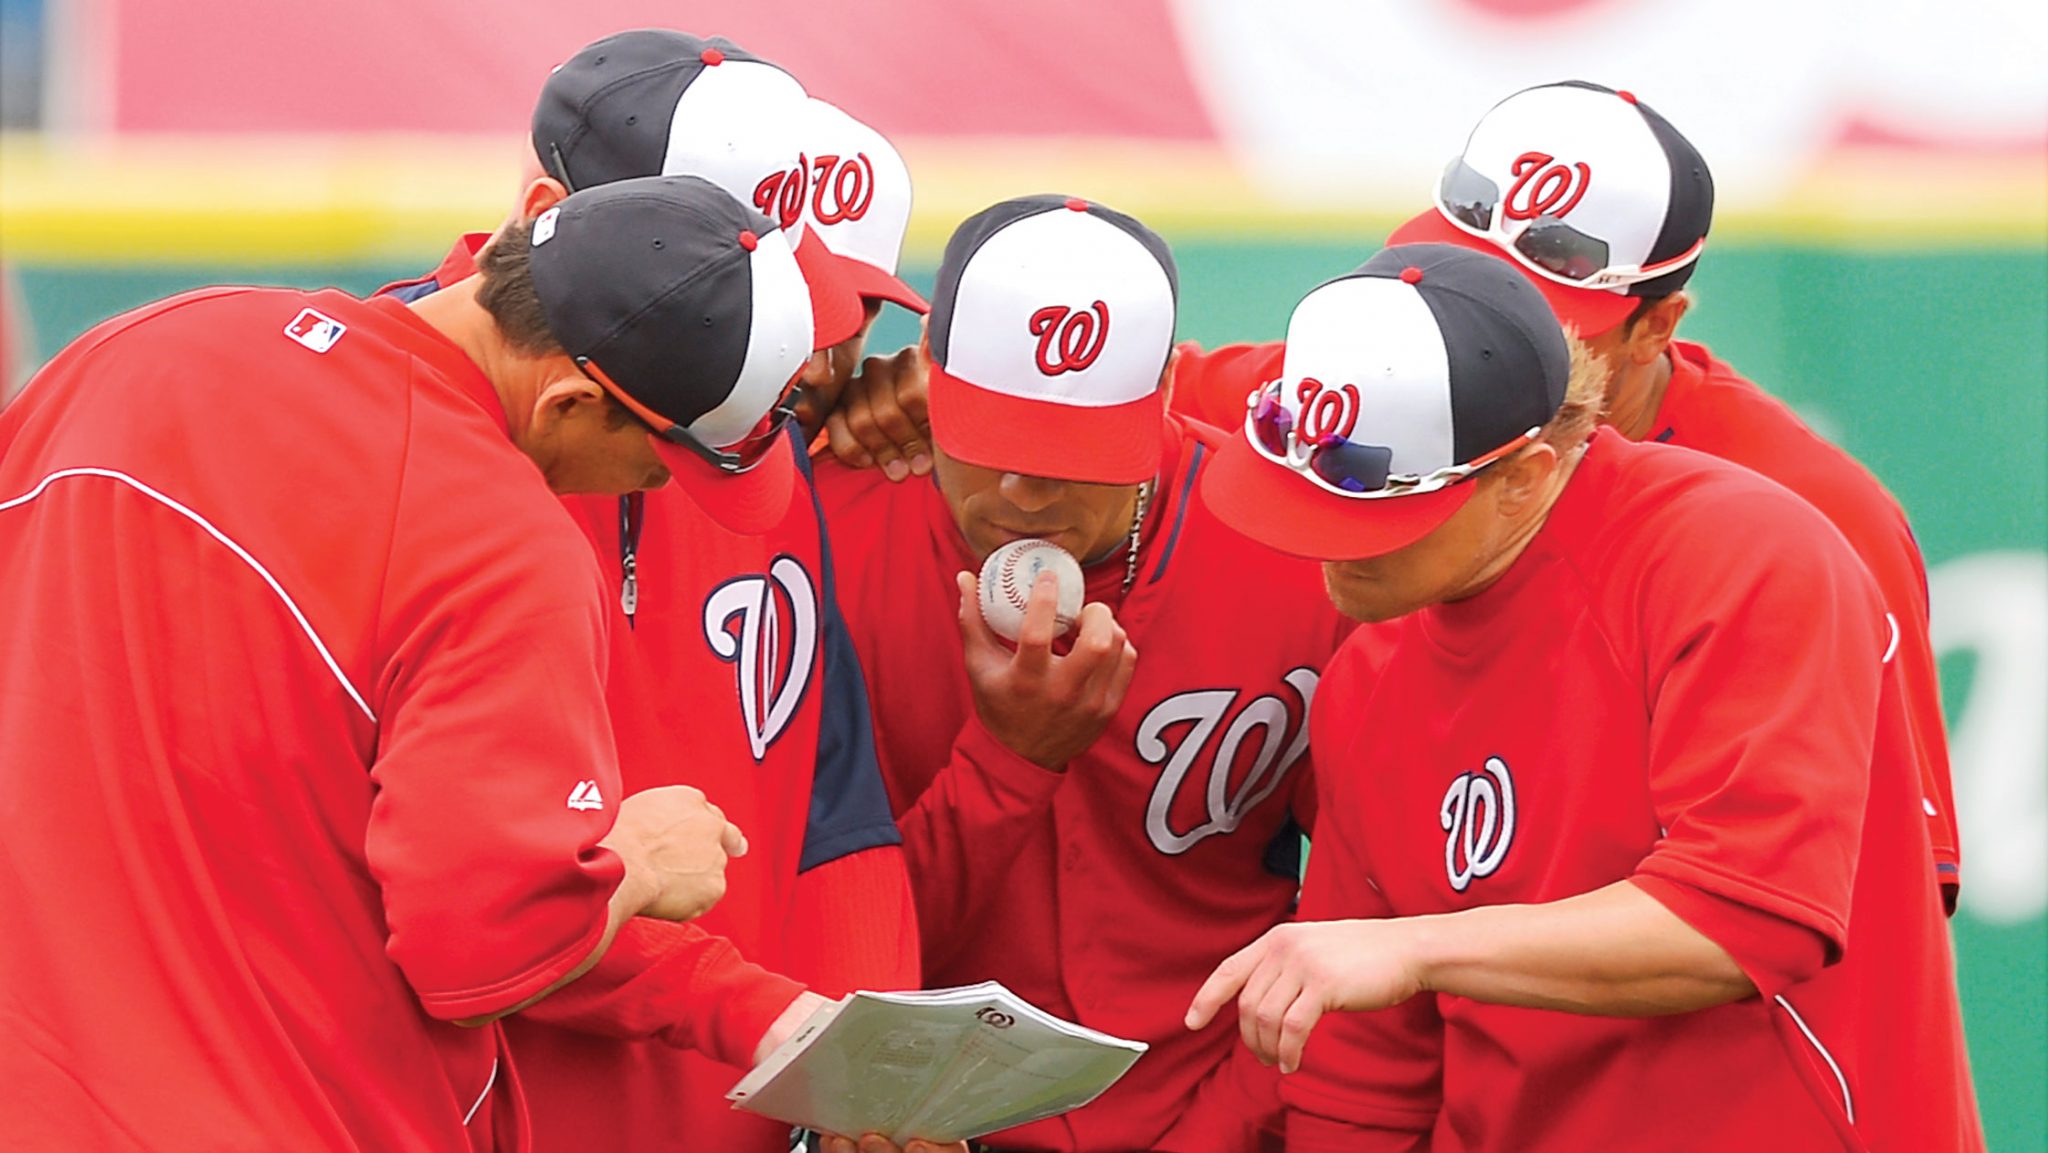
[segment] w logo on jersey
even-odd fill
[[[720,660],[735,663],[742,716],[752,756],[758,763],[787,727],[808,688],[817,649],[819,607],[814,584],[802,563],[782,554],[774,559],[766,576],[755,574],[729,580],[711,592],[704,605],[703,625],[707,642]]]
[[[1252,809],[1272,794],[1308,747],[1308,712],[1319,678],[1314,670],[1296,667],[1283,678],[1298,700],[1294,711],[1278,695],[1259,695],[1239,709],[1213,750],[1210,744],[1241,694],[1236,690],[1202,690],[1175,694],[1152,708],[1138,725],[1135,743],[1137,754],[1148,764],[1165,766],[1148,802],[1144,826],[1150,840],[1161,853],[1180,855],[1209,836],[1234,832]],[[1210,753],[1208,773],[1192,805],[1176,803],[1203,753]],[[1176,811],[1185,807],[1198,808],[1206,818],[1182,833],[1174,829]],[[1256,748],[1234,789],[1231,782],[1246,744],[1257,733]],[[1168,743],[1169,731],[1188,724],[1177,745]]]
[[[1448,880],[1453,890],[1463,893],[1474,879],[1490,876],[1501,866],[1510,848],[1515,831],[1516,808],[1513,781],[1507,764],[1498,757],[1489,757],[1481,771],[1461,773],[1449,786],[1440,809],[1440,822],[1447,835],[1445,857]]]

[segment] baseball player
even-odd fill
[[[1160,385],[1171,347],[1177,294],[1175,266],[1162,240],[1133,219],[1086,201],[1041,195],[997,204],[964,222],[946,248],[928,327],[933,479],[893,484],[880,471],[818,461],[818,490],[842,553],[840,597],[870,683],[881,762],[903,835],[924,936],[925,981],[937,987],[995,979],[1055,1014],[1153,1046],[1101,1099],[1077,1111],[986,1138],[998,1150],[1250,1150],[1275,1119],[1274,1079],[1234,1047],[1227,1021],[1194,1035],[1180,1026],[1185,1000],[1217,961],[1287,916],[1296,890],[1297,817],[1310,821],[1306,720],[1320,670],[1348,627],[1322,598],[1316,569],[1244,541],[1190,499],[1224,434],[1165,414]],[[1014,653],[982,621],[973,576],[993,549],[1025,536],[1050,540],[1081,561],[1087,598],[1070,637],[1056,640],[1054,589],[1034,588]]]
[[[836,576],[798,443],[784,435],[732,476],[698,463],[664,489],[621,497],[567,496],[563,502],[593,545],[608,587],[613,642],[606,690],[628,788],[685,782],[705,789],[750,836],[750,856],[728,871],[727,897],[690,927],[717,937],[715,964],[693,952],[653,953],[643,973],[610,966],[579,993],[506,1022],[529,1094],[538,1150],[658,1150],[692,1147],[777,1153],[790,1149],[790,1128],[732,1108],[723,1095],[761,1055],[755,1047],[779,1015],[800,1021],[826,997],[861,988],[914,988],[919,984],[917,930],[899,839],[875,763],[866,690],[833,595]],[[634,30],[591,43],[548,77],[534,114],[534,154],[547,159],[520,195],[520,212],[542,214],[567,191],[656,171],[698,172],[768,211],[800,204],[811,275],[817,351],[805,366],[798,414],[831,404],[885,298],[922,309],[923,301],[891,273],[909,211],[909,176],[887,141],[833,107],[807,98],[795,80],[730,43],[663,30]],[[464,275],[484,237],[467,237],[432,276],[390,290],[416,297]]]
[[[1245,1043],[1285,1071],[1289,1150],[1981,1149],[1939,896],[1923,865],[1928,844],[1892,626],[1871,576],[1813,506],[1757,474],[1702,454],[1594,431],[1604,380],[1582,348],[1575,355],[1538,290],[1501,260],[1448,244],[1393,246],[1297,305],[1281,370],[1204,480],[1201,497],[1227,522],[1277,549],[1322,559],[1331,601],[1354,620],[1395,621],[1332,660],[1317,702],[1318,820],[1300,916],[1218,966],[1187,1015],[1197,1029],[1234,1002]]]
[[[725,855],[745,851],[739,833],[693,789],[623,790],[602,697],[607,627],[596,566],[550,490],[616,492],[661,484],[702,446],[664,414],[722,409],[733,451],[745,451],[811,348],[811,316],[801,274],[780,231],[706,181],[674,176],[590,189],[500,238],[476,276],[410,305],[337,293],[228,288],[191,292],[109,320],[70,345],[0,417],[0,790],[5,796],[0,895],[0,1105],[9,1141],[25,1148],[525,1149],[525,1107],[497,1018],[563,990],[639,926],[698,916],[722,892]]]
[[[1896,658],[1922,781],[1935,875],[1952,914],[1960,878],[1959,841],[1936,662],[1930,638],[1926,567],[1903,511],[1869,471],[1698,343],[1675,339],[1675,330],[1692,303],[1684,289],[1703,250],[1712,217],[1713,187],[1706,161],[1677,129],[1634,95],[1576,81],[1525,89],[1496,105],[1473,129],[1463,153],[1446,168],[1435,206],[1397,229],[1388,243],[1456,243],[1507,259],[1532,279],[1556,312],[1607,365],[1603,421],[1628,439],[1684,445],[1751,468],[1805,497],[1841,531],[1879,583],[1899,648]],[[1183,347],[1175,382],[1175,408],[1221,425],[1240,421],[1247,391],[1278,376],[1280,345],[1233,345],[1207,353]]]

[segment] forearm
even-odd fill
[[[1583,895],[1541,905],[1501,905],[1403,920],[1423,989],[1495,1004],[1609,1016],[1653,1016],[1693,1011],[1741,999],[1757,991],[1733,958],[1723,949],[1632,883],[1624,880]]]
[[[797,875],[793,896],[790,930],[818,941],[817,947],[797,950],[790,955],[787,974],[830,998],[857,990],[891,990],[920,988],[920,948],[916,913],[901,848],[890,845],[870,848],[820,864]]]
[[[499,1018],[531,1007],[593,970],[610,949],[620,930],[654,900],[656,882],[649,872],[629,859],[621,858],[627,860],[624,875],[607,903],[607,920],[600,938],[588,955],[565,975],[538,993],[500,1012],[461,1019],[454,1023],[464,1027],[479,1027]]]
[[[1004,748],[976,721],[971,719],[953,749],[952,758],[898,822],[921,930],[925,937],[927,964],[941,959],[930,952],[935,942],[965,940],[968,923],[1001,888],[1000,878],[1013,862],[1024,840],[1037,830],[1062,777],[1030,763]]]

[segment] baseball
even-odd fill
[[[1071,629],[1081,610],[1084,586],[1081,570],[1075,558],[1057,545],[1038,539],[1019,539],[994,550],[985,561],[979,576],[979,597],[982,616],[993,631],[1012,642],[1019,637],[1031,590],[1041,572],[1051,570],[1058,579],[1056,619],[1059,636]]]

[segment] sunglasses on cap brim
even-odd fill
[[[1439,181],[1435,197],[1438,208],[1453,225],[1515,254],[1524,265],[1551,280],[1576,287],[1598,289],[1624,287],[1659,278],[1695,261],[1704,248],[1704,237],[1675,258],[1646,265],[1609,265],[1610,249],[1606,241],[1582,231],[1547,213],[1536,216],[1524,229],[1510,236],[1505,229],[1505,214],[1499,210],[1500,185],[1468,166],[1462,157],[1452,161]]]
[[[795,413],[799,397],[795,386],[802,369],[794,374],[775,404],[750,431],[737,441],[723,449],[707,445],[678,424],[653,411],[631,396],[588,357],[575,357],[575,362],[580,370],[647,426],[653,434],[684,447],[721,472],[731,474],[746,472],[766,457]]]
[[[1347,498],[1376,499],[1416,495],[1436,491],[1469,478],[1540,437],[1541,427],[1533,427],[1513,440],[1466,463],[1446,467],[1426,474],[1392,474],[1392,448],[1348,440],[1334,433],[1309,444],[1297,439],[1295,418],[1280,401],[1282,382],[1276,379],[1248,398],[1245,430],[1251,445],[1262,457],[1296,471],[1327,492]]]

